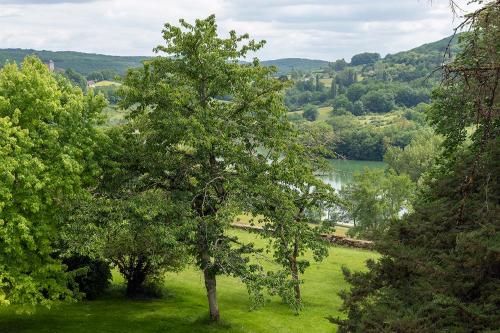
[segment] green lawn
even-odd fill
[[[180,273],[168,273],[165,282],[167,294],[163,299],[154,300],[134,301],[123,299],[120,293],[121,277],[115,276],[113,289],[104,299],[54,307],[50,310],[40,309],[32,315],[18,314],[15,308],[4,308],[0,310],[0,333],[15,332],[23,333],[94,332],[98,333],[113,332],[119,333],[132,332],[225,332],[229,333],[252,332],[288,333],[301,332],[335,332],[335,326],[329,323],[324,317],[340,315],[339,309],[341,302],[337,292],[347,287],[341,272],[341,266],[345,265],[354,270],[363,269],[365,260],[378,257],[376,253],[368,251],[337,247],[332,247],[328,258],[323,263],[311,265],[304,277],[303,294],[306,309],[297,317],[291,310],[276,297],[270,297],[264,307],[254,311],[249,311],[249,303],[246,290],[243,284],[234,278],[222,277],[218,279],[218,288],[221,316],[224,322],[222,325],[208,325],[205,321],[207,311],[206,300],[201,273],[194,269],[188,269]],[[256,235],[236,230],[231,232],[246,240],[255,240],[256,245],[263,246],[263,241]]]

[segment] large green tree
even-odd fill
[[[265,43],[248,40],[248,35],[238,35],[232,30],[227,38],[219,38],[214,15],[191,24],[181,19],[179,27],[167,23],[163,32],[165,44],[157,47],[156,51],[163,54],[145,63],[144,69],[129,72],[123,86],[124,98],[122,104],[135,108],[133,115],[142,120],[136,130],[149,154],[142,164],[151,187],[164,188],[171,192],[174,202],[188,208],[191,215],[191,232],[186,239],[199,269],[203,272],[211,321],[218,321],[220,317],[217,299],[217,275],[224,274],[236,276],[247,282],[256,281],[251,278],[255,266],[248,265],[249,257],[244,253],[252,253],[252,247],[227,234],[227,230],[249,195],[245,191],[248,183],[256,180],[256,173],[265,171],[268,159],[278,159],[290,126],[286,118],[282,90],[285,83],[274,77],[274,69],[261,66],[256,58],[249,65],[240,62],[249,52],[259,50]]]
[[[105,259],[115,266],[125,279],[127,286],[126,293],[128,297],[142,296],[151,283],[162,280],[165,271],[175,271],[183,268],[186,261],[186,248],[180,241],[186,211],[178,204],[174,204],[169,192],[164,189],[157,188],[150,189],[145,174],[141,161],[148,158],[141,136],[134,132],[135,122],[131,121],[126,124],[110,128],[107,132],[107,140],[103,141],[99,149],[103,158],[101,164],[102,172],[99,183],[90,190],[91,196],[74,202],[69,221],[63,231],[63,240],[66,245],[65,252],[81,254]]]
[[[500,316],[500,239],[498,235],[500,210],[499,161],[500,109],[498,87],[500,80],[500,46],[498,37],[500,33],[500,1],[488,1],[480,9],[466,17],[465,25],[470,25],[470,31],[462,35],[462,50],[453,62],[444,66],[444,83],[435,93],[429,117],[438,132],[444,136],[444,153],[437,168],[427,180],[414,206],[414,213],[390,227],[386,237],[376,245],[382,256],[380,260],[369,263],[367,273],[346,273],[346,278],[353,286],[351,290],[343,294],[344,308],[348,313],[348,319],[334,321],[340,325],[340,332],[493,332],[499,330]]]
[[[65,78],[53,76],[42,62],[34,57],[27,57],[20,68],[15,64],[6,64],[0,72],[0,303],[21,303],[27,305],[43,304],[48,305],[53,301],[73,297],[72,292],[67,288],[71,278],[59,261],[53,258],[53,243],[58,237],[58,229],[63,221],[67,201],[79,195],[84,185],[90,184],[98,171],[93,152],[99,135],[95,129],[96,120],[105,104],[103,97],[90,95],[84,96],[79,88],[75,88]]]

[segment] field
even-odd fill
[[[337,247],[332,247],[328,258],[320,264],[313,263],[304,276],[305,283],[302,288],[306,308],[299,316],[295,316],[289,307],[285,305],[276,297],[268,297],[267,305],[257,310],[249,311],[250,304],[245,287],[240,281],[229,277],[218,278],[219,302],[223,323],[218,325],[208,325],[205,320],[207,312],[206,300],[201,273],[192,267],[180,273],[168,273],[165,281],[166,295],[163,299],[134,301],[124,299],[121,295],[122,281],[118,274],[114,276],[113,288],[105,298],[94,301],[88,301],[67,305],[60,305],[49,310],[41,308],[31,315],[17,313],[15,308],[4,308],[0,310],[0,333],[53,333],[68,332],[72,333],[95,332],[101,333],[144,332],[212,332],[241,333],[260,332],[264,333],[335,332],[335,327],[325,317],[341,315],[339,309],[341,302],[337,292],[348,287],[342,276],[341,267],[344,265],[354,270],[363,270],[365,261],[370,258],[376,258],[377,254],[369,251]],[[253,240],[257,246],[264,246],[264,242],[256,235],[236,230],[231,232],[247,241]]]
[[[320,81],[325,87],[330,88],[332,83],[332,78],[321,78]]]
[[[329,119],[330,118],[330,114],[333,109],[331,106],[328,106],[324,107],[319,107],[318,110],[318,116],[317,120],[321,121],[325,121]],[[303,111],[301,110],[297,111],[287,112],[288,117],[300,116],[301,118]]]
[[[358,115],[357,120],[359,120],[361,124],[366,125],[371,125],[379,127],[382,127],[387,126],[392,124],[402,117],[400,112],[388,112],[390,113],[376,114],[374,114],[376,113],[359,116]]]
[[[95,87],[99,87],[112,86],[117,86],[122,85],[118,82],[104,80],[95,83]]]

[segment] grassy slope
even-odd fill
[[[114,86],[118,86],[122,85],[118,82],[103,80],[105,81],[100,81],[96,83],[95,82],[95,87],[99,87]]]
[[[332,247],[329,256],[322,264],[312,264],[304,276],[303,294],[305,301],[305,310],[298,316],[293,315],[292,311],[276,297],[270,297],[268,302],[263,308],[249,312],[249,303],[245,287],[238,280],[228,277],[219,278],[218,283],[220,307],[224,325],[210,326],[204,322],[207,313],[205,292],[200,272],[191,268],[179,273],[168,273],[166,281],[168,296],[160,300],[132,301],[123,299],[116,289],[104,299],[96,301],[88,301],[70,305],[61,305],[50,310],[42,309],[32,315],[15,314],[15,308],[0,309],[0,332],[39,333],[121,332],[223,332],[227,333],[260,332],[264,333],[325,332],[335,331],[334,327],[324,317],[340,315],[339,309],[341,302],[337,292],[347,287],[341,272],[341,266],[345,265],[354,270],[363,269],[365,260],[378,257],[376,253],[362,250]],[[241,231],[231,231],[242,239],[253,240],[257,236]],[[256,244],[260,246],[265,245],[262,240],[256,238]],[[121,282],[121,278],[117,276],[114,284]]]

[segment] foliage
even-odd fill
[[[318,114],[318,110],[315,106],[311,105],[306,105],[302,114],[305,119],[309,121],[314,121],[317,119],[319,112]]]
[[[293,71],[297,71],[308,72],[313,70],[317,70],[327,66],[328,62],[323,60],[319,60],[296,58],[284,58],[282,59],[270,60],[262,61],[261,65],[268,67],[276,67],[278,75],[285,75],[290,73]]]
[[[334,110],[337,109],[342,109],[347,111],[351,111],[353,109],[353,105],[351,101],[344,95],[341,95],[339,96],[333,100],[333,106]]]
[[[86,299],[92,300],[101,296],[110,285],[110,281],[112,277],[109,263],[101,259],[93,259],[87,256],[75,254],[71,256],[63,259],[63,262],[66,266],[68,271],[73,271],[79,269],[84,269],[84,271],[75,277],[75,281],[78,287],[78,291],[84,293]]]
[[[86,92],[87,88],[87,81],[83,75],[77,72],[70,68],[68,68],[64,73],[63,75],[68,79],[76,86],[80,88],[83,92]]]
[[[470,31],[461,35],[462,50],[452,63],[444,66],[444,85],[437,89],[429,115],[438,132],[444,136],[444,152],[439,165],[426,180],[422,190],[414,204],[414,212],[400,222],[391,225],[386,235],[376,246],[382,255],[380,260],[368,264],[369,271],[365,273],[352,273],[346,270],[346,278],[353,286],[351,291],[343,293],[344,307],[349,317],[344,320],[336,319],[341,332],[434,332],[438,331],[471,332],[498,331],[500,318],[498,290],[500,286],[500,245],[498,217],[500,213],[499,160],[498,82],[500,78],[498,44],[500,3],[496,1],[480,2],[482,7],[466,17],[465,24],[470,24]],[[466,130],[472,124],[475,130],[469,137]]]
[[[241,206],[253,200],[246,189],[248,185],[260,186],[258,175],[266,171],[269,160],[278,160],[292,130],[285,116],[282,91],[286,83],[274,77],[274,69],[263,67],[256,59],[248,65],[239,61],[250,53],[263,47],[263,42],[247,41],[248,35],[238,36],[233,30],[226,39],[218,37],[215,17],[211,16],[191,24],[181,19],[179,27],[166,23],[163,33],[165,44],[157,47],[155,51],[164,53],[168,56],[159,56],[146,63],[143,69],[129,72],[123,84],[123,105],[137,108],[132,115],[137,121],[137,134],[147,153],[147,158],[139,165],[144,172],[143,180],[152,188],[164,188],[170,191],[175,206],[183,207],[191,217],[186,225],[190,230],[186,241],[199,269],[203,272],[211,320],[216,321],[220,319],[217,301],[216,277],[223,274],[238,277],[251,286],[249,292],[254,292],[255,275],[262,273],[258,266],[249,264],[249,255],[255,253],[251,244],[243,244],[236,238],[227,235],[227,229],[237,214],[241,213]],[[258,151],[267,151],[266,157]]]
[[[370,91],[361,98],[361,100],[365,108],[370,112],[380,113],[384,113],[388,112],[392,110],[394,106],[394,96],[391,92],[381,91],[383,90],[374,91]]]
[[[403,148],[397,147],[389,147],[384,157],[384,161],[389,164],[387,165],[398,174],[407,174],[416,183],[424,173],[430,171],[432,166],[439,155],[441,151],[441,146],[442,140],[439,136],[435,135],[429,131],[426,132],[418,133],[407,146]]]
[[[14,64],[6,65],[0,72],[0,161],[0,246],[0,304],[14,303],[50,305],[54,301],[73,298],[73,293],[67,288],[73,274],[66,272],[60,261],[52,257],[53,243],[58,237],[57,228],[61,223],[69,200],[82,194],[82,187],[91,184],[98,173],[94,152],[99,136],[95,128],[98,116],[105,104],[102,97],[90,94],[84,97],[80,89],[75,88],[65,79],[53,76],[42,62],[34,57],[27,57],[20,68]]]
[[[351,63],[350,63],[352,66],[372,64],[379,60],[380,60],[380,54],[376,53],[372,53],[367,52],[354,55],[351,59]]]
[[[101,86],[93,88],[95,92],[95,93],[104,95],[106,99],[110,104],[115,105],[120,101],[120,97],[118,92],[120,88],[116,85],[109,85],[107,86]]]
[[[335,76],[335,82],[343,87],[348,87],[353,84],[357,82],[357,72],[352,68],[346,68],[341,71]]]
[[[87,79],[90,80],[97,81],[101,81],[105,80],[114,81],[119,74],[118,73],[115,69],[100,69],[102,70],[97,70],[92,72],[87,75]]]
[[[70,252],[84,253],[93,257],[104,258],[112,263],[124,277],[127,283],[127,297],[149,296],[145,294],[148,283],[155,282],[162,277],[165,271],[177,271],[185,266],[186,260],[186,248],[179,240],[184,236],[182,225],[186,218],[183,207],[174,205],[169,193],[162,189],[149,189],[142,180],[144,176],[140,161],[146,158],[146,152],[134,128],[134,121],[124,125],[111,128],[107,131],[108,139],[99,147],[104,157],[102,163],[103,172],[99,184],[92,189],[92,197],[85,200],[80,200],[74,203],[71,218],[64,231],[64,238]]]
[[[123,276],[127,283],[126,293],[128,297],[143,297],[148,283],[161,279],[166,271],[177,271],[185,266],[186,260],[185,249],[179,241],[181,220],[180,213],[175,210],[167,196],[159,190],[151,190],[117,198],[103,197],[95,197],[89,202],[80,202],[75,208],[74,223],[66,230],[67,236],[66,240],[72,245],[70,250],[85,251],[90,255],[106,258],[114,265]]]
[[[328,252],[327,243],[320,237],[321,233],[329,231],[328,227],[323,225],[322,216],[324,210],[333,206],[337,199],[332,188],[316,176],[327,170],[327,161],[322,157],[326,150],[325,146],[328,142],[328,131],[324,127],[308,125],[300,128],[301,131],[296,142],[292,142],[279,158],[272,161],[266,173],[261,173],[259,181],[254,182],[247,188],[257,200],[252,200],[248,208],[253,215],[261,217],[260,222],[273,250],[273,257],[283,268],[282,272],[274,273],[271,289],[281,296],[284,301],[292,306],[297,313],[302,308],[301,281],[300,277],[311,263],[303,258],[307,251],[312,251],[315,261],[322,261]],[[306,145],[297,144],[304,141]],[[306,132],[309,128],[313,130]],[[290,294],[290,289],[294,291]]]
[[[408,212],[411,208],[411,202],[414,190],[414,185],[411,180],[407,175],[397,175],[391,171],[385,172],[381,170],[365,170],[364,172],[354,175],[354,182],[343,187],[340,192],[340,196],[346,204],[347,213],[355,225],[347,233],[352,236],[357,236],[363,239],[378,239],[389,227],[393,223],[399,220],[402,211]]]

